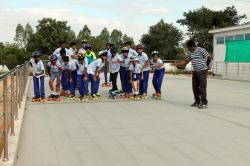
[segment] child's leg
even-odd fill
[[[60,83],[56,82],[56,92],[58,93],[60,90]],[[58,80],[59,73],[58,72],[57,79]]]
[[[158,74],[156,69],[155,72],[153,76],[152,83],[156,93],[158,93],[157,90],[158,92],[157,86],[158,88],[157,83]]]
[[[144,78],[142,82],[143,82],[143,84],[142,91],[143,89],[142,93],[146,93],[147,95],[148,83],[149,75],[149,71],[144,71],[143,74],[143,78]]]
[[[62,71],[61,76],[61,85],[64,90],[65,87],[65,82],[64,77],[65,71]]]
[[[126,82],[126,77],[125,68],[121,67],[120,68],[120,78],[123,92],[127,92],[126,89],[127,91],[126,87],[126,83],[125,80]]]
[[[107,69],[105,68],[104,70],[105,82],[108,83],[107,80]]]
[[[85,81],[84,79],[83,83],[82,87],[82,91],[83,95],[87,95],[88,87],[88,81]],[[88,74],[87,77],[88,78],[89,78]],[[83,77],[84,78],[84,74]]]
[[[50,79],[49,82],[50,88],[53,93],[54,91],[53,83],[57,75],[57,73],[51,73]]]
[[[132,87],[134,91],[135,93],[136,91],[134,84],[135,81],[132,81],[131,85],[132,83]]]
[[[137,91],[135,92],[138,92],[140,87],[140,81],[137,81]]]
[[[33,77],[34,91],[35,96],[39,98],[40,98],[39,87],[39,79],[34,76]]]
[[[40,77],[41,89],[41,97],[45,97],[45,93],[44,82],[44,76],[42,76]]]
[[[95,83],[93,79],[94,79],[94,75],[90,74],[89,75],[89,79],[91,83],[91,95],[96,94],[94,92],[96,91],[94,90],[95,88]]]
[[[77,78],[77,70],[73,70],[75,71],[71,71],[71,76],[73,81],[74,82],[70,83],[70,94],[75,95],[75,91]]]
[[[132,93],[132,84],[130,82],[130,71],[125,71],[125,84],[126,92],[128,93]]]
[[[78,88],[80,95],[83,95],[82,90],[83,92],[83,75],[79,75],[78,73],[77,78],[77,80]]]
[[[156,92],[161,94],[161,88],[163,80],[163,79],[165,72],[165,68],[164,68],[160,70],[158,76],[158,92]]]
[[[97,94],[99,89],[100,82],[100,78],[99,80],[97,76],[96,75],[97,82],[96,80],[95,90],[95,94]]]
[[[111,79],[113,87],[112,89],[114,90],[118,90],[117,85],[117,80],[118,72],[114,73],[112,73],[112,78]]]

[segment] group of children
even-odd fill
[[[88,101],[87,97],[88,93],[92,96],[91,99],[96,100],[102,97],[98,92],[100,81],[100,73],[102,68],[105,67],[104,71],[105,81],[102,86],[110,86],[112,82],[112,88],[109,92],[118,91],[117,82],[117,77],[119,72],[122,88],[121,96],[128,97],[132,99],[139,100],[139,96],[145,99],[147,98],[148,81],[150,68],[155,70],[153,78],[153,85],[156,92],[151,96],[161,99],[161,86],[165,72],[165,68],[162,61],[159,58],[159,52],[155,51],[152,52],[151,66],[150,66],[147,54],[143,53],[143,46],[140,44],[136,46],[136,51],[131,48],[131,42],[126,42],[126,46],[122,48],[122,54],[118,55],[118,50],[114,45],[109,42],[106,43],[107,50],[100,51],[97,60],[95,53],[91,51],[92,46],[88,44],[86,40],[82,40],[82,47],[77,53],[76,43],[72,42],[69,49],[66,48],[66,41],[61,42],[61,47],[55,50],[53,54],[49,56],[50,61],[47,65],[47,70],[50,77],[49,86],[50,84],[51,94],[48,98],[48,100],[52,100],[61,101],[60,96],[66,96],[70,99],[74,99],[76,86],[78,86],[80,95],[75,99],[77,100]],[[45,101],[44,77],[45,73],[44,64],[40,59],[41,53],[37,51],[33,53],[33,58],[29,61],[34,70],[33,75],[34,89],[35,95],[32,99],[32,101]],[[53,82],[57,78],[56,90],[54,90]],[[110,72],[109,84],[107,80],[107,73]],[[91,84],[90,93],[88,89],[90,83]],[[39,77],[41,86],[39,88]],[[60,92],[60,85],[62,86],[62,90]],[[136,81],[136,86],[134,85]]]

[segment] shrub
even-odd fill
[[[15,68],[16,68],[17,64],[18,66],[18,61],[15,55],[11,54],[9,54],[6,59],[6,62],[5,63],[9,70],[11,70]]]
[[[41,56],[41,60],[49,60],[49,59],[48,55],[45,54]]]

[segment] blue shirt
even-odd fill
[[[138,54],[136,51],[130,48],[129,50],[129,54],[132,56],[137,56]]]
[[[99,67],[98,71],[100,71],[105,64],[105,61],[104,61],[100,58],[96,60],[89,64],[87,68],[87,73],[90,74],[95,75],[96,68]]]
[[[133,73],[138,74],[142,72],[142,66],[141,65],[137,63],[136,65],[133,65],[132,62],[129,68],[130,71],[131,69]]]
[[[137,54],[137,55],[139,59],[138,61],[141,66],[144,66],[146,62],[147,61],[148,61],[148,58],[147,53],[146,55],[143,51],[141,55]],[[148,65],[143,68],[143,71],[149,71],[150,69],[150,67],[149,62]]]
[[[78,68],[77,74],[79,75],[83,75],[84,73],[85,68],[89,67],[88,66],[88,59],[85,57],[83,64],[79,63],[79,61],[77,60],[75,61],[75,65],[78,66],[79,70]]]
[[[69,62],[66,66],[64,62],[62,65],[62,69],[71,70],[72,71],[76,70],[76,68],[75,64],[71,61],[69,61]]]
[[[57,61],[55,65],[50,62],[48,62],[47,66],[51,68],[50,69],[52,72],[53,73],[59,72],[59,69],[62,68],[60,63]]]
[[[119,72],[120,68],[120,63],[112,63],[112,61],[123,61],[123,60],[117,53],[113,58],[112,54],[111,57],[108,58],[109,64],[109,69],[110,73],[114,73]]]
[[[83,53],[85,53],[86,52],[84,48],[81,48],[78,52],[78,54]]]
[[[152,58],[150,62],[152,65],[156,65],[163,64],[162,60],[160,58],[159,57],[156,62],[155,62]],[[154,68],[156,69],[154,70],[160,70],[166,67],[162,66],[159,66]]]
[[[125,68],[129,68],[130,64],[131,64],[131,60],[130,59],[131,55],[129,54],[128,53],[127,58],[124,58],[124,55],[122,54],[119,56],[126,62],[124,63],[120,63],[120,67],[121,66]]]

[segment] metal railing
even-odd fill
[[[219,78],[235,79],[238,80],[250,81],[250,63],[244,62],[214,62],[213,67],[213,76]]]
[[[176,63],[184,61],[182,60],[162,60],[166,69],[166,71],[173,71],[176,76],[177,74],[177,72],[182,71],[190,71],[191,75],[193,71],[192,66],[192,62],[188,63],[190,64],[174,67],[166,66],[166,64],[172,63]]]
[[[10,136],[15,136],[14,127],[14,121],[19,119],[18,118],[18,109],[21,108],[21,103],[23,100],[23,96],[24,94],[27,81],[28,81],[29,75],[28,68],[29,70],[28,62],[24,62],[26,63],[4,74],[0,75],[0,81],[3,82],[3,92],[0,96],[0,99],[4,98],[3,99],[3,111],[0,116],[0,119],[4,118],[4,123],[3,128],[0,135],[0,140],[4,135],[4,152],[3,161],[8,161],[8,133],[9,127],[8,123],[10,118]],[[8,106],[10,105],[11,107],[9,112],[8,110]],[[9,83],[8,84],[8,80],[9,76],[11,78]],[[10,90],[10,93],[8,93],[8,90]],[[8,97],[8,94],[10,94],[10,97]]]

